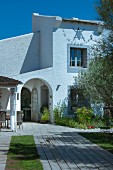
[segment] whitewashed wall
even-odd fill
[[[95,41],[100,37],[98,33],[98,26],[90,24],[83,24],[75,22],[71,23],[72,22],[63,22],[61,17],[57,17],[41,16],[37,14],[33,14],[33,26],[32,24],[33,33],[26,35],[18,37],[0,41],[0,59],[2,64],[0,66],[0,75],[10,76],[23,82],[23,85],[28,81],[35,78],[46,82],[46,83],[50,89],[52,97],[51,102],[51,107],[57,105],[58,102],[62,102],[67,100],[68,94],[68,89],[70,85],[73,85],[74,81],[74,77],[78,75],[80,68],[70,69],[69,62],[69,53],[70,55],[69,48],[72,47],[84,47],[88,49],[88,58],[92,57],[91,54],[91,45],[95,43]],[[20,109],[20,101],[17,101],[17,108]],[[19,94],[21,92],[21,88],[18,89]],[[79,27],[79,33],[77,31]],[[58,85],[60,87],[57,89]],[[91,39],[92,36],[92,41]]]
[[[39,44],[39,33],[34,33],[36,34],[30,33],[32,34],[29,34],[17,37],[7,39],[3,40],[0,40],[0,63],[1,61],[0,68],[0,75],[9,76],[17,75],[20,74],[31,71],[38,70],[40,66],[39,65]]]

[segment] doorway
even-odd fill
[[[24,115],[23,120],[24,121],[31,121],[31,93],[29,89],[24,87],[23,86],[21,93],[21,110],[22,110]]]

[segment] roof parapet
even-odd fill
[[[52,27],[56,29],[59,28],[60,25],[62,21],[62,18],[58,16],[48,16],[40,15],[36,13],[33,13],[32,18],[32,28],[33,32],[36,32],[41,30],[42,27],[43,29],[46,23],[46,28],[47,26]]]
[[[103,25],[103,22],[99,21],[91,20],[83,20],[76,18],[69,19],[65,18],[63,18],[62,21],[65,22],[69,22],[73,23],[74,22],[86,24],[95,25]]]

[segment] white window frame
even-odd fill
[[[70,48],[82,49],[86,49],[87,55],[87,59],[86,64],[87,62],[86,66],[87,64],[88,66],[88,62],[90,58],[90,46],[88,45],[78,45],[70,44],[71,43],[67,44],[67,72],[70,73],[78,73],[79,71],[79,70],[83,69],[87,69],[87,67],[85,67],[77,66],[77,59],[76,61],[76,65],[74,66],[70,66]]]
[[[83,63],[82,62],[84,55],[82,54],[83,50],[86,50],[83,48],[76,48],[70,47],[70,67],[83,67]],[[80,50],[81,52],[80,58],[78,61],[78,55],[76,53],[77,50]],[[72,59],[71,54],[71,49],[74,50],[74,60]],[[80,65],[78,65],[78,62],[80,62]],[[74,62],[74,66],[73,64]]]

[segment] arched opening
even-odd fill
[[[52,90],[49,84],[43,80],[42,79],[38,79],[34,78],[26,82],[23,87],[21,93],[21,108],[24,112],[25,116],[24,117],[24,121],[29,121],[29,120],[38,122],[40,118],[40,113],[41,113],[44,107],[48,108],[50,112],[50,122],[53,123],[53,103],[52,94]],[[25,102],[26,100],[26,104]]]
[[[29,89],[25,87],[23,87],[21,93],[21,110],[22,110],[24,114],[23,121],[31,121],[31,93]]]

